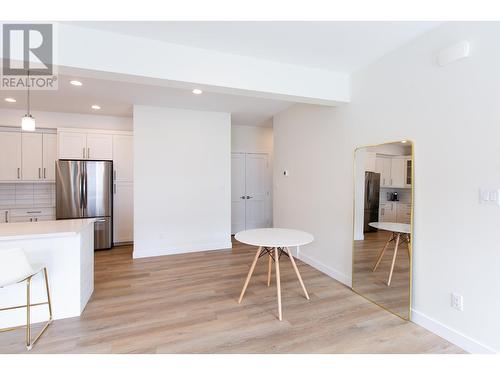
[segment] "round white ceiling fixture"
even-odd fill
[[[9,98],[5,98],[4,100],[9,103],[14,103],[18,101],[14,98],[8,97]]]
[[[204,92],[200,89],[195,88],[195,89],[192,90],[192,93],[196,95],[199,95],[203,93]]]
[[[76,80],[71,80],[70,83],[71,85],[79,87],[83,85],[84,84],[80,81]]]
[[[90,107],[94,110],[99,110],[102,108],[98,105],[95,104]]]

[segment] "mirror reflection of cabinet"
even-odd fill
[[[410,319],[411,293],[411,244],[412,238],[411,227],[413,208],[413,161],[412,142],[405,141],[358,148],[355,152],[354,229],[352,287],[354,291],[382,307],[406,320]],[[365,191],[367,186],[370,186],[370,194]]]

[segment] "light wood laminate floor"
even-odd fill
[[[358,293],[383,306],[403,317],[408,319],[408,309],[410,294],[409,288],[410,274],[409,269],[408,246],[406,242],[400,241],[392,279],[390,287],[387,283],[395,247],[395,241],[390,243],[376,271],[372,271],[374,265],[381,250],[391,236],[391,232],[380,230],[376,232],[364,233],[364,240],[358,240],[354,241],[353,265],[353,287]]]
[[[95,254],[95,292],[81,317],[55,321],[30,353],[462,353],[461,349],[416,325],[402,320],[364,299],[343,285],[302,262],[297,263],[311,298],[308,302],[304,297],[289,260],[282,257],[281,270],[283,309],[283,321],[277,321],[276,285],[273,278],[272,287],[267,287],[267,259],[260,259],[241,306],[236,302],[256,249],[235,242],[232,250],[212,251],[132,260],[130,247],[121,247]],[[23,328],[0,334],[0,353],[25,353]]]

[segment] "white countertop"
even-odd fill
[[[31,222],[12,223],[0,224],[0,241],[25,239],[59,237],[78,235],[82,229],[88,225],[94,223],[95,219],[73,219],[69,220],[62,220]]]

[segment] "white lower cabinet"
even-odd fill
[[[55,210],[52,206],[48,208],[41,208],[19,209],[11,209],[9,212],[9,222],[13,223],[18,222],[34,222],[51,220],[55,220]]]
[[[113,187],[114,192],[113,209],[113,231],[114,243],[133,242],[133,182],[116,182]]]
[[[384,222],[396,222],[396,213],[395,204],[393,203],[381,203],[379,207],[379,221]]]
[[[411,204],[406,203],[394,202],[388,202],[379,204],[379,221],[384,222],[391,222],[411,224]]]
[[[396,205],[396,222],[410,224],[411,222],[411,204],[400,203]]]

